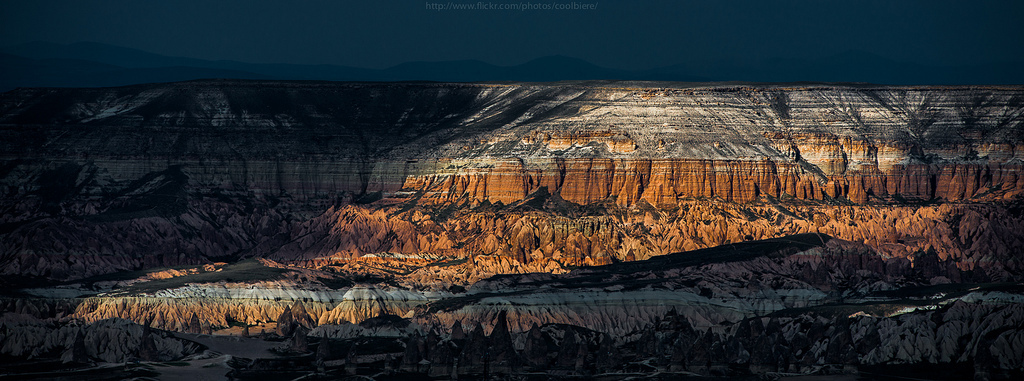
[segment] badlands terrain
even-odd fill
[[[0,377],[95,379],[147,378],[320,379],[363,376],[375,379],[690,379],[711,378],[796,379],[826,376],[854,379],[1014,379],[1024,373],[1024,87],[891,87],[827,84],[703,84],[628,82],[495,83],[352,83],[210,80],[113,88],[19,89],[0,94]]]

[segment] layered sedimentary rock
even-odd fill
[[[293,232],[293,241],[267,254],[274,259],[308,267],[329,267],[354,271],[364,268],[366,263],[387,262],[402,264],[403,277],[412,285],[428,286],[434,282],[468,284],[495,274],[536,272],[559,273],[569,267],[645,259],[666,254],[752,240],[804,233],[820,233],[870,245],[880,256],[911,259],[932,252],[942,260],[953,260],[961,269],[985,271],[995,279],[1013,279],[1024,267],[1020,257],[1012,254],[1023,248],[1024,216],[998,205],[974,204],[945,204],[926,206],[889,205],[885,206],[833,205],[789,203],[724,203],[706,200],[682,201],[669,211],[650,208],[619,210],[610,205],[611,213],[588,216],[553,215],[560,207],[549,200],[530,200],[541,208],[508,208],[495,211],[461,211],[438,219],[418,210],[404,212],[399,208],[382,208],[374,210],[349,205],[313,219]],[[426,266],[433,262],[443,262],[443,258],[461,258],[441,266]],[[380,252],[399,253],[391,256],[367,255]]]
[[[876,372],[889,364],[933,364],[979,378],[1020,376],[1024,233],[1024,90],[1018,87],[884,87],[819,85],[701,86],[655,83],[444,84],[199,81],[105,89],[18,89],[0,97],[0,282],[15,298],[0,300],[0,349],[16,361],[164,361],[194,354],[197,347],[160,330],[208,334],[271,337],[285,360],[244,355],[221,364],[242,379],[276,371],[347,375],[400,371],[436,377],[550,371],[549,375],[676,372],[738,376],[771,372]]]
[[[702,87],[649,83],[478,84],[379,84],[198,81],[108,89],[18,89],[0,97],[0,132],[3,156],[3,215],[0,242],[5,273],[62,279],[120,270],[216,262],[257,254],[283,259],[308,258],[332,250],[357,256],[369,253],[450,250],[445,237],[398,236],[401,246],[373,245],[311,248],[296,230],[311,232],[307,221],[335,206],[376,201],[373,206],[400,204],[463,210],[481,205],[512,205],[542,194],[568,204],[672,209],[694,198],[753,204],[768,199],[895,206],[926,202],[1015,202],[1024,190],[1021,150],[1023,100],[1019,87],[950,87],[720,86]],[[556,243],[582,264],[629,258],[629,247],[579,237]],[[705,239],[705,228],[667,244],[633,249],[633,258],[735,241],[737,237]],[[498,253],[525,248],[495,249],[516,238],[502,232],[459,254]],[[538,248],[545,258],[556,256],[535,245],[508,254],[524,265]],[[972,257],[971,248],[936,247],[943,255]],[[837,229],[824,231],[844,238],[875,237],[866,230],[844,234]],[[393,240],[365,230],[355,241]],[[630,237],[646,241],[646,233],[630,232]],[[815,231],[809,226],[778,233]],[[762,239],[776,233],[739,235]],[[398,225],[391,232],[409,231]]]
[[[739,375],[772,372],[882,372],[876,366],[930,364],[963,376],[1010,378],[1021,373],[1020,323],[1024,317],[1019,283],[990,283],[983,272],[958,269],[956,261],[940,259],[932,252],[914,260],[883,258],[867,245],[813,233],[767,240],[746,242],[596,267],[583,267],[564,274],[539,273],[490,277],[454,294],[354,287],[343,292],[317,291],[310,284],[295,290],[198,286],[162,291],[162,297],[110,297],[68,301],[5,300],[0,333],[5,353],[19,358],[32,355],[14,345],[53,336],[60,345],[43,344],[41,348],[62,348],[69,359],[86,358],[88,336],[66,334],[96,318],[100,326],[124,320],[104,319],[112,315],[174,330],[206,333],[228,322],[243,323],[234,316],[256,316],[276,320],[260,334],[289,339],[280,345],[283,354],[316,353],[284,360],[262,359],[232,363],[230,367],[244,375],[270,371],[352,373],[390,369],[439,377],[496,373],[545,372],[576,375],[693,372],[705,375]],[[161,354],[153,333],[137,342],[130,333],[103,337],[116,343],[114,362],[136,354]],[[351,319],[331,320],[331,316],[347,316],[357,312],[358,325]],[[404,319],[394,313],[406,308]],[[418,293],[433,299],[408,297]],[[142,357],[155,362],[166,357]],[[314,294],[320,301],[307,301]]]
[[[894,197],[915,200],[970,200],[980,196],[984,200],[1011,199],[1019,195],[1024,183],[1021,161],[990,163],[953,163],[934,165],[908,163],[882,171],[877,164],[848,172],[846,167],[827,176],[803,162],[774,161],[767,158],[760,160],[722,160],[689,158],[669,159],[542,159],[525,164],[520,160],[493,160],[481,168],[468,166],[453,174],[436,174],[409,178],[402,188],[408,192],[423,190],[423,199],[433,202],[451,202],[466,198],[474,202],[513,203],[540,189],[553,190],[567,201],[585,205],[611,198],[624,207],[642,200],[657,206],[673,205],[680,198],[720,198],[728,201],[749,202],[765,196],[816,200],[844,198],[856,203],[891,202]],[[836,152],[837,156],[845,157],[846,152]]]
[[[815,199],[844,197],[858,203],[899,198],[959,200],[970,199],[991,187],[999,197],[1018,195],[1021,186],[1019,153],[1020,97],[1012,90],[998,94],[979,89],[763,89],[755,88],[707,89],[664,89],[641,91],[606,88],[581,93],[575,98],[521,124],[508,125],[488,139],[467,143],[461,147],[441,146],[436,156],[453,159],[439,162],[445,170],[404,184],[410,190],[426,188],[425,199],[450,200],[465,196],[474,201],[513,202],[543,186],[571,202],[586,204],[614,197],[620,205],[630,205],[641,199],[657,205],[674,203],[677,197],[718,197],[732,201],[749,201],[765,195]],[[970,98],[971,107],[953,106]]]
[[[384,290],[362,287],[323,293],[335,296],[312,301],[303,292],[275,293],[273,289],[247,287],[240,293],[233,293],[223,288],[194,286],[183,289],[166,290],[152,296],[96,297],[83,300],[67,317],[90,322],[113,318],[127,319],[156,328],[175,331],[202,333],[192,326],[192,320],[197,319],[200,325],[216,330],[226,328],[233,324],[265,327],[270,322],[272,330],[280,325],[282,318],[286,318],[285,327],[294,321],[308,328],[326,324],[358,323],[371,318],[387,315],[403,316],[432,299],[439,298],[436,294],[422,294],[399,290]],[[202,295],[194,293],[198,288]]]

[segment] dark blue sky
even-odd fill
[[[405,62],[475,59],[498,65],[515,65],[541,56],[560,55],[580,58],[602,66],[619,69],[645,69],[685,62],[785,58],[812,59],[861,50],[898,61],[942,66],[1024,61],[1024,1],[808,1],[758,0],[644,1],[576,0],[580,3],[596,4],[596,10],[429,10],[426,1],[365,0],[361,1],[180,1],[96,0],[61,1],[0,1],[0,46],[35,41],[64,43],[90,41],[135,48],[165,55],[264,63],[332,64],[380,68]],[[516,3],[492,0],[492,4]]]

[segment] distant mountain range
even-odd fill
[[[710,61],[696,58],[690,62],[655,69],[632,71],[604,68],[579,59],[561,56],[542,57],[516,66],[499,66],[474,60],[405,63],[385,69],[371,69],[332,65],[258,64],[233,61],[217,61],[165,56],[140,50],[90,42],[66,44],[35,42],[0,48],[0,92],[19,87],[100,87],[212,78],[354,81],[431,81],[454,82],[495,81],[637,80],[696,82],[723,81],[772,82],[861,82],[896,85],[1024,84],[1024,63],[1017,62],[967,66],[935,66],[899,62],[865,52],[853,51],[819,60],[777,59],[758,61]]]

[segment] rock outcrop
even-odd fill
[[[283,311],[276,315],[279,327],[289,327],[287,342],[278,344],[277,352],[298,357],[238,361],[231,366],[238,375],[271,371],[345,373],[396,371],[435,377],[513,375],[527,372],[563,375],[628,374],[690,372],[704,375],[735,376],[776,372],[811,374],[844,374],[861,371],[888,375],[888,366],[930,366],[962,376],[1012,378],[1024,371],[1019,359],[1024,299],[1017,283],[990,282],[981,271],[959,269],[953,260],[922,252],[915,261],[878,256],[871,246],[817,234],[803,234],[768,240],[746,242],[595,267],[580,268],[564,274],[531,274],[496,276],[472,284],[467,291],[429,299],[403,318],[386,312],[354,324],[344,321],[323,323],[307,332],[307,326],[358,299],[392,312],[403,300],[383,297],[388,291],[362,289],[335,303],[302,301],[232,300],[236,305],[274,303]],[[152,310],[189,321],[178,330],[201,329],[212,316],[239,313],[219,306],[216,299],[107,297],[79,300],[74,314],[62,316],[66,301],[15,299],[0,320],[5,354],[29,356],[17,342],[39,346],[37,337],[59,336],[60,348],[47,350],[75,363],[89,357],[89,335],[72,330],[100,310],[129,316]],[[110,358],[120,362],[122,352],[150,361],[165,361],[163,333],[135,325],[142,331],[137,341],[132,334],[101,339],[129,345]],[[92,323],[125,322],[115,318]]]
[[[520,350],[504,344],[500,320],[492,323],[498,331],[487,335],[479,324],[466,338],[456,339],[434,334],[424,337],[415,332],[408,336],[399,366],[403,372],[453,378],[462,375],[514,374],[524,371],[506,365],[504,358],[519,358],[529,372],[581,376],[601,374],[608,378],[617,373],[694,373],[707,376],[730,377],[777,372],[826,375],[848,374],[859,369],[874,375],[899,374],[899,369],[918,369],[915,374],[924,377],[972,377],[1011,379],[1024,371],[1019,359],[1024,347],[1018,339],[1024,311],[1014,304],[976,304],[959,301],[934,310],[917,311],[888,317],[831,315],[823,310],[807,311],[799,314],[752,318],[708,328],[693,328],[685,315],[672,310],[656,318],[653,323],[616,340],[612,336],[574,325],[546,324],[517,335],[525,344]],[[333,353],[341,350],[334,340],[324,340],[319,353]]]
[[[749,376],[778,372],[810,374],[890,373],[894,366],[928,366],[957,376],[996,379],[1024,375],[1021,282],[1024,272],[1024,89],[1019,87],[717,86],[617,82],[540,84],[304,83],[250,81],[195,81],[105,89],[17,89],[0,96],[0,285],[15,297],[0,300],[0,354],[18,361],[89,362],[168,361],[195,354],[201,348],[166,331],[213,342],[208,334],[250,335],[276,341],[277,358],[224,354],[233,378],[258,378],[268,371],[334,377],[376,374],[446,378],[545,373],[556,378],[639,374]]]
[[[378,229],[330,239],[360,241],[359,248],[300,238],[310,218],[352,203],[417,205],[452,212],[482,206],[538,203],[592,205],[671,210],[695,198],[753,204],[777,198],[785,203],[892,205],[948,203],[1018,203],[1024,188],[1022,169],[1022,89],[1015,87],[955,87],[717,86],[693,88],[669,84],[597,83],[537,84],[376,84],[196,81],[109,89],[19,89],[0,96],[0,150],[4,164],[0,245],[4,273],[56,279],[79,278],[121,270],[208,263],[233,259],[255,252],[284,260],[333,255],[332,249],[350,256],[384,252],[443,251],[461,243],[449,237],[399,237],[400,246],[389,245]],[[578,266],[627,259],[630,251],[576,236],[565,247]],[[726,241],[689,235],[666,247],[634,249],[634,258],[714,245]],[[481,237],[469,253],[516,251],[499,247],[516,236]],[[530,251],[509,253],[518,263],[529,266],[538,249],[546,259],[555,255],[537,246]],[[942,255],[976,257],[969,249],[936,248]],[[871,228],[844,235],[830,228],[824,232],[842,237],[875,236]],[[558,266],[540,263],[527,271],[557,271]],[[409,231],[408,226],[395,225],[389,232]],[[745,233],[754,238],[777,236]]]
[[[248,326],[275,323],[277,334],[288,337],[298,326],[308,330],[324,324],[359,323],[372,318],[388,315],[404,315],[437,295],[424,295],[401,290],[389,291],[364,287],[346,290],[337,301],[305,301],[300,297],[274,300],[224,296],[220,297],[191,297],[187,296],[169,297],[137,296],[113,297],[93,297],[82,300],[67,316],[91,322],[114,318],[127,319],[156,328],[175,331],[199,333],[227,328],[235,322]],[[173,290],[164,294],[175,294]]]
[[[851,241],[865,243],[887,258],[914,259],[922,253],[935,252],[941,260],[951,260],[963,270],[979,268],[998,279],[1015,279],[1024,269],[1024,259],[1014,254],[1024,250],[1024,216],[1005,205],[979,204],[900,205],[868,206],[769,201],[741,204],[707,200],[680,201],[671,209],[638,208],[622,209],[610,205],[597,215],[574,215],[554,202],[535,198],[538,209],[527,204],[495,210],[480,209],[449,212],[444,209],[415,209],[408,211],[399,207],[368,208],[348,206],[333,210],[304,224],[293,233],[291,242],[266,255],[276,260],[302,266],[334,268],[343,271],[391,276],[400,271],[408,284],[423,287],[439,284],[469,284],[496,274],[540,272],[561,273],[571,266],[597,265],[645,259],[676,252],[802,233],[820,233]],[[397,269],[391,273],[373,269],[384,267]]]
[[[543,187],[568,201],[584,205],[611,199],[620,205],[632,205],[641,200],[657,206],[672,206],[681,198],[720,198],[727,201],[749,202],[765,196],[817,200],[841,198],[857,203],[888,203],[897,200],[932,200],[1011,199],[1021,193],[1024,183],[1021,162],[957,162],[935,165],[913,163],[913,158],[905,157],[900,160],[912,162],[880,170],[877,163],[854,170],[833,168],[826,172],[806,161],[776,161],[766,157],[762,160],[714,159],[615,159],[609,158],[549,159],[535,160],[526,165],[520,159],[492,161],[480,168],[469,167],[452,174],[443,174],[409,178],[402,188],[405,193],[423,192],[423,200],[436,203],[457,202],[464,197],[474,203],[486,201],[508,204],[519,201]],[[847,152],[836,152],[839,157],[846,157]]]
[[[0,353],[17,359],[28,360],[55,357],[66,363],[91,363],[96,362],[121,363],[136,359],[143,359],[149,361],[169,361],[200,352],[202,347],[194,343],[179,339],[164,331],[156,332],[148,328],[123,319],[107,319],[88,324],[59,324],[52,321],[32,319],[23,319],[15,320],[13,315],[7,314],[0,319],[3,328],[0,332]]]

